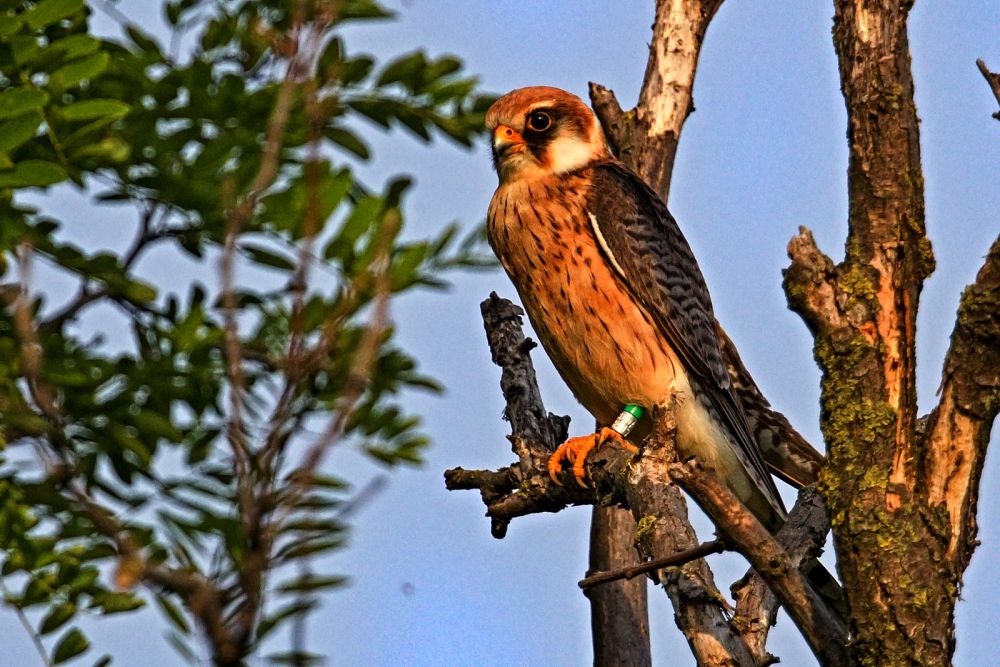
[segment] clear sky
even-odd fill
[[[355,517],[351,546],[324,564],[352,577],[353,586],[330,597],[309,624],[310,648],[330,655],[329,665],[582,665],[591,662],[588,603],[575,585],[586,569],[589,508],[516,520],[504,541],[493,540],[477,493],[444,491],[441,471],[452,466],[496,468],[511,462],[497,377],[485,344],[478,304],[492,289],[514,299],[515,292],[501,272],[457,276],[451,292],[417,294],[399,303],[393,312],[404,342],[450,390],[444,398],[413,397],[435,442],[423,467],[392,472],[388,488]],[[812,228],[822,249],[840,258],[846,232],[846,120],[830,35],[832,6],[829,2],[731,0],[722,7],[707,36],[695,90],[696,111],[686,125],[675,168],[670,206],[693,247],[711,289],[717,312],[767,397],[811,440],[818,444],[818,378],[806,327],[786,308],[779,270],[788,264],[784,246],[800,224]],[[960,291],[972,279],[1000,226],[1000,123],[989,117],[996,105],[973,61],[978,57],[1000,70],[1000,5],[994,2],[936,3],[921,0],[910,21],[927,199],[927,224],[939,264],[924,289],[919,326],[919,386],[921,411],[931,409]],[[391,0],[400,21],[351,29],[347,48],[386,57],[420,45],[433,54],[455,53],[494,93],[537,83],[562,87],[585,97],[589,80],[612,87],[625,107],[634,104],[645,66],[654,3],[646,1]],[[469,153],[442,142],[423,147],[398,134],[380,136],[373,130],[375,160],[359,171],[373,185],[397,172],[414,173],[418,182],[406,210],[410,234],[428,234],[455,219],[471,223],[482,219],[495,184],[486,144]],[[991,664],[1000,648],[997,580],[990,566],[1000,553],[1000,465],[994,452],[988,461],[980,501],[980,547],[969,569],[958,614],[958,666]],[[114,652],[120,665],[167,666],[180,662],[163,639],[162,623],[152,612],[86,624],[98,650]],[[664,594],[650,588],[654,664],[691,664]],[[580,435],[592,423],[539,352],[535,358],[548,410],[573,415],[572,432]],[[105,219],[73,207],[71,195],[61,190],[61,210],[89,236],[113,245],[125,242]],[[30,665],[37,659],[12,613],[0,615],[5,664]],[[787,618],[777,627],[769,649],[787,665],[815,664]],[[382,472],[345,448],[334,453],[331,465],[359,482]],[[118,7],[150,30],[157,22],[150,0],[123,0]],[[711,558],[723,589],[746,568],[736,556]],[[153,276],[171,273],[151,257],[143,266]],[[94,19],[109,33],[116,28],[98,13]]]

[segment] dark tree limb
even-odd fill
[[[1000,74],[992,72],[988,69],[985,63],[982,59],[977,59],[976,64],[985,79],[989,85],[999,105],[1000,103]],[[1000,120],[1000,110],[992,114],[993,118]]]
[[[506,403],[504,418],[511,423],[512,437],[539,444],[550,452],[555,450],[568,436],[569,417],[554,415],[545,411],[529,352],[538,345],[523,335],[523,310],[508,300],[500,298],[494,291],[481,305],[481,311],[493,362],[501,368],[501,390]]]
[[[591,618],[591,633],[595,667],[619,667],[648,666],[652,664],[648,607],[648,585],[645,577],[620,578],[597,588],[585,588],[584,592],[590,602]],[[597,572],[626,567],[636,562],[637,554],[634,542],[636,524],[631,512],[622,507],[593,505],[591,516],[588,572]]]

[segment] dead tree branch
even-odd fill
[[[977,59],[976,64],[985,79],[989,85],[999,105],[1000,103],[1000,74],[992,72],[988,69],[985,63],[982,59]],[[992,114],[993,118],[1000,120],[1000,110]]]
[[[710,22],[722,4],[722,0],[657,0],[649,57],[637,107],[627,112],[623,111],[613,92],[595,83],[590,84],[591,101],[616,155],[640,175],[667,201],[675,155],[684,122],[693,110],[693,86],[702,44]]]
[[[1000,236],[994,242],[976,280],[963,292],[949,350],[945,358],[939,404],[927,420],[924,444],[928,483],[928,501],[931,507],[944,506],[947,510],[950,528],[946,554],[959,578],[967,566],[976,546],[977,523],[976,518],[979,485],[992,426],[1000,408]]]
[[[778,600],[758,573],[751,569],[744,578],[732,586],[732,594],[737,603],[737,610],[732,622],[747,643],[759,665],[766,665],[777,659],[766,652],[766,642],[769,630],[774,625],[778,607]],[[815,558],[820,555],[830,527],[829,517],[823,499],[814,487],[806,487],[799,492],[798,498],[785,523],[775,536],[793,564],[797,566],[808,558]]]

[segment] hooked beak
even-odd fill
[[[492,149],[494,160],[498,162],[502,161],[508,153],[517,147],[523,145],[523,138],[518,132],[506,125],[499,125],[493,130],[492,143]]]

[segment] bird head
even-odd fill
[[[576,96],[558,88],[538,86],[517,89],[500,98],[491,106],[486,115],[486,125],[491,134],[494,165],[502,182],[569,173],[610,154],[607,142],[597,118],[586,104]]]

